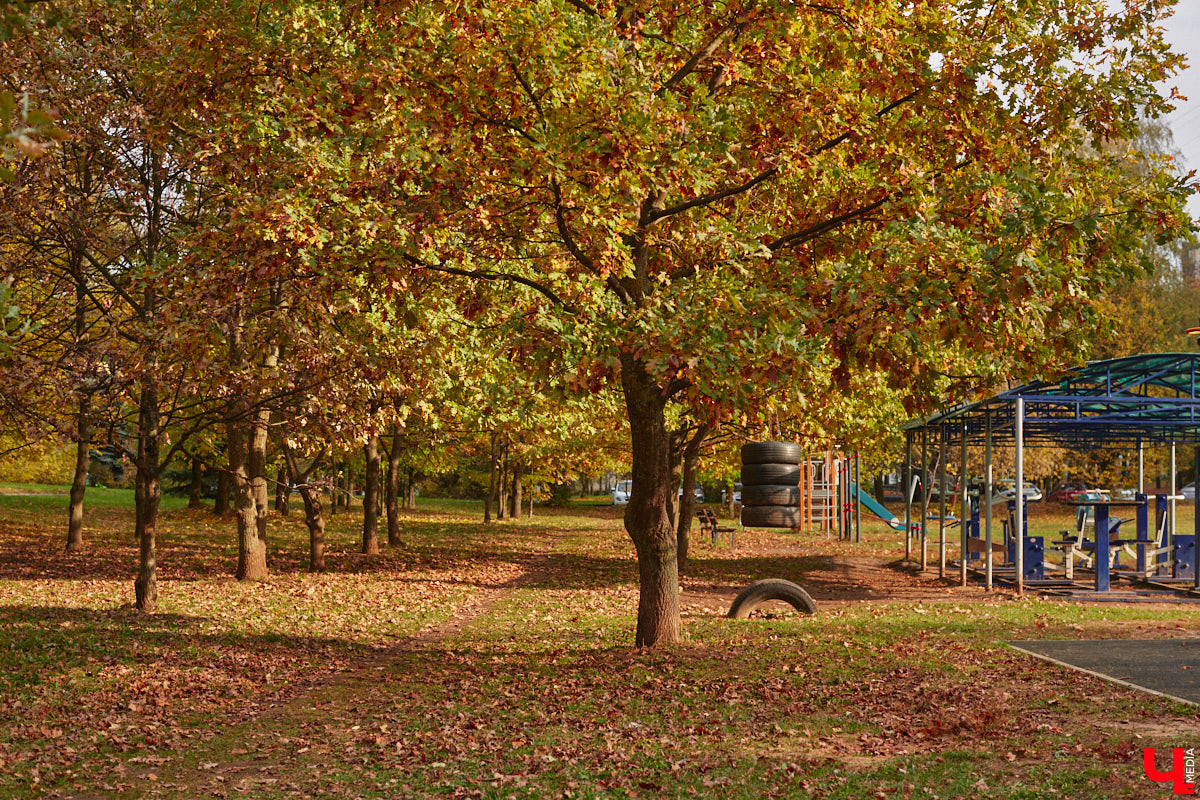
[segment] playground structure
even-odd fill
[[[952,448],[959,457],[959,476],[967,476],[968,448],[981,447],[984,452],[984,480],[972,491],[969,481],[960,479],[953,502],[962,514],[956,543],[946,536],[952,524],[945,513],[939,514],[936,543],[939,576],[946,576],[949,547],[958,544],[958,575],[964,586],[971,572],[981,575],[988,590],[997,582],[1010,583],[1019,593],[1027,587],[1058,593],[1108,595],[1115,580],[1135,594],[1153,591],[1200,596],[1200,571],[1195,568],[1196,543],[1200,535],[1200,514],[1193,534],[1178,533],[1175,526],[1177,447],[1200,444],[1200,355],[1163,353],[1141,355],[1091,363],[1071,370],[1054,382],[1038,381],[1011,389],[978,402],[966,403],[906,425],[906,485],[914,486],[914,464],[927,475],[931,448],[936,448],[940,503],[944,506],[948,497],[946,466]],[[1023,468],[1025,447],[1042,445],[1137,450],[1138,490],[1132,500],[1115,500],[1103,495],[1082,499],[1076,504],[1085,510],[1075,531],[1061,531],[1058,539],[1030,535]],[[904,520],[906,558],[928,568],[933,537],[930,530],[929,491],[922,492],[918,522],[913,491],[906,498]],[[1169,484],[1165,492],[1146,493],[1143,451],[1148,447],[1169,448]],[[996,444],[1013,445],[1015,484],[1012,497],[997,498],[992,462]],[[1061,554],[1058,564],[1046,558],[1047,550]],[[1133,536],[1127,536],[1120,528],[1133,522]],[[1125,511],[1133,516],[1118,519],[1114,512]],[[920,460],[915,459],[914,446],[920,445]],[[1194,454],[1200,470],[1199,445]]]

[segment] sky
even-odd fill
[[[1188,100],[1177,102],[1177,109],[1164,120],[1172,129],[1175,146],[1183,155],[1185,171],[1195,169],[1200,177],[1200,0],[1179,0],[1174,16],[1166,22],[1167,39],[1172,45],[1172,49],[1187,56],[1190,63],[1184,72],[1176,76],[1173,83]],[[1187,206],[1194,219],[1200,219],[1200,195],[1193,195]]]

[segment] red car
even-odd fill
[[[1065,502],[1077,499],[1081,495],[1091,488],[1085,483],[1077,481],[1069,481],[1058,484],[1048,495],[1049,500],[1057,502]]]

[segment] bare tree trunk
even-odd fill
[[[286,460],[282,459],[277,461],[275,496],[274,510],[281,516],[286,517],[290,515],[290,507],[291,481],[288,474]]]
[[[514,461],[511,468],[512,474],[511,488],[510,517],[515,519],[519,519],[521,515],[522,505],[522,497],[523,489],[521,480],[522,476],[522,469],[520,464]]]
[[[202,460],[197,457],[192,457],[190,467],[190,475],[189,498],[188,507],[194,509],[203,507],[203,476],[204,468]]]
[[[682,478],[682,469],[683,451],[686,439],[686,428],[669,433],[669,439],[670,491],[668,497],[667,513],[669,521],[673,529],[678,526],[680,507],[680,490]]]
[[[682,479],[681,484],[682,494],[679,499],[679,514],[677,520],[677,558],[681,572],[689,555],[690,535],[695,508],[695,492],[699,455],[711,427],[707,424],[701,424],[688,442],[683,452]]]
[[[397,423],[392,425],[392,433],[390,447],[388,451],[388,461],[385,481],[384,502],[386,514],[388,545],[393,546],[401,544],[399,509],[399,496],[401,485],[401,472],[402,438],[400,434],[401,426]]]
[[[258,534],[258,517],[254,493],[254,486],[250,471],[250,426],[246,416],[236,413],[245,410],[245,400],[237,400],[234,405],[234,414],[227,426],[227,436],[229,441],[230,467],[233,479],[235,513],[237,522],[239,551],[236,578],[240,580],[260,580],[268,576],[265,542]]]
[[[640,590],[636,639],[636,646],[654,646],[678,642],[680,632],[677,537],[668,517],[668,494],[671,490],[670,443],[665,423],[665,392],[649,375],[641,362],[628,353],[621,353],[621,381],[630,426],[632,463],[632,493],[624,515],[626,529],[634,544],[638,558]]]
[[[484,523],[487,524],[491,522],[491,512],[493,499],[496,493],[496,483],[497,479],[496,466],[497,434],[493,431],[490,435],[489,466],[489,488],[484,503]]]
[[[252,415],[248,454],[248,468],[252,485],[255,510],[255,529],[264,553],[266,549],[267,527],[270,512],[269,499],[270,495],[267,474],[267,450],[270,410],[266,408],[260,408]]]
[[[508,501],[509,497],[508,484],[508,477],[509,467],[508,454],[509,446],[506,442],[501,449],[500,464],[497,488],[498,492],[497,499],[497,518],[502,520],[508,516]]]
[[[229,514],[233,480],[232,475],[230,447],[227,439],[225,452],[226,460],[226,467],[218,472],[217,494],[214,504],[214,515],[223,516]]]
[[[152,614],[157,608],[156,525],[161,492],[159,477],[159,465],[160,445],[158,396],[156,378],[151,372],[143,376],[139,405],[138,442],[135,483],[135,532],[139,547],[139,566],[135,584],[135,604],[138,611]],[[155,368],[152,361],[150,369]]]
[[[83,540],[84,500],[89,462],[90,442],[91,394],[82,394],[79,400],[76,424],[76,458],[73,479],[71,487],[68,514],[68,530],[66,546],[66,552],[80,552],[83,548]]]
[[[284,457],[290,482],[298,487],[305,507],[305,521],[310,537],[310,553],[309,572],[320,572],[325,570],[325,523],[320,489],[310,483],[310,477],[318,467],[324,455],[324,451],[313,459],[306,471],[301,472],[296,459],[285,440],[283,444]]]
[[[364,445],[365,471],[363,501],[364,518],[362,540],[362,553],[369,555],[379,554],[378,502],[380,483],[380,469],[381,465],[378,435],[371,434]]]
[[[410,468],[407,472],[406,485],[406,497],[405,506],[407,509],[416,510],[416,490],[414,469]]]

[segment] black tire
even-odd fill
[[[766,579],[755,582],[742,591],[735,599],[728,613],[728,618],[745,619],[762,603],[772,600],[780,600],[788,603],[798,610],[808,614],[816,614],[818,609],[815,602],[807,592],[795,583],[781,579]]]
[[[801,526],[801,513],[799,507],[773,506],[743,506],[741,516],[741,524],[748,528],[779,528],[794,529]]]
[[[741,471],[741,481],[744,487],[743,491],[750,486],[757,485],[798,485],[800,477],[800,467],[797,465],[777,463],[769,463],[765,464],[744,464]]]
[[[800,489],[795,485],[743,485],[742,506],[784,506],[797,507],[801,499]]]
[[[741,459],[743,464],[766,464],[770,463],[789,464],[798,464],[802,461],[803,452],[801,447],[795,443],[770,441],[744,444],[741,449]]]

